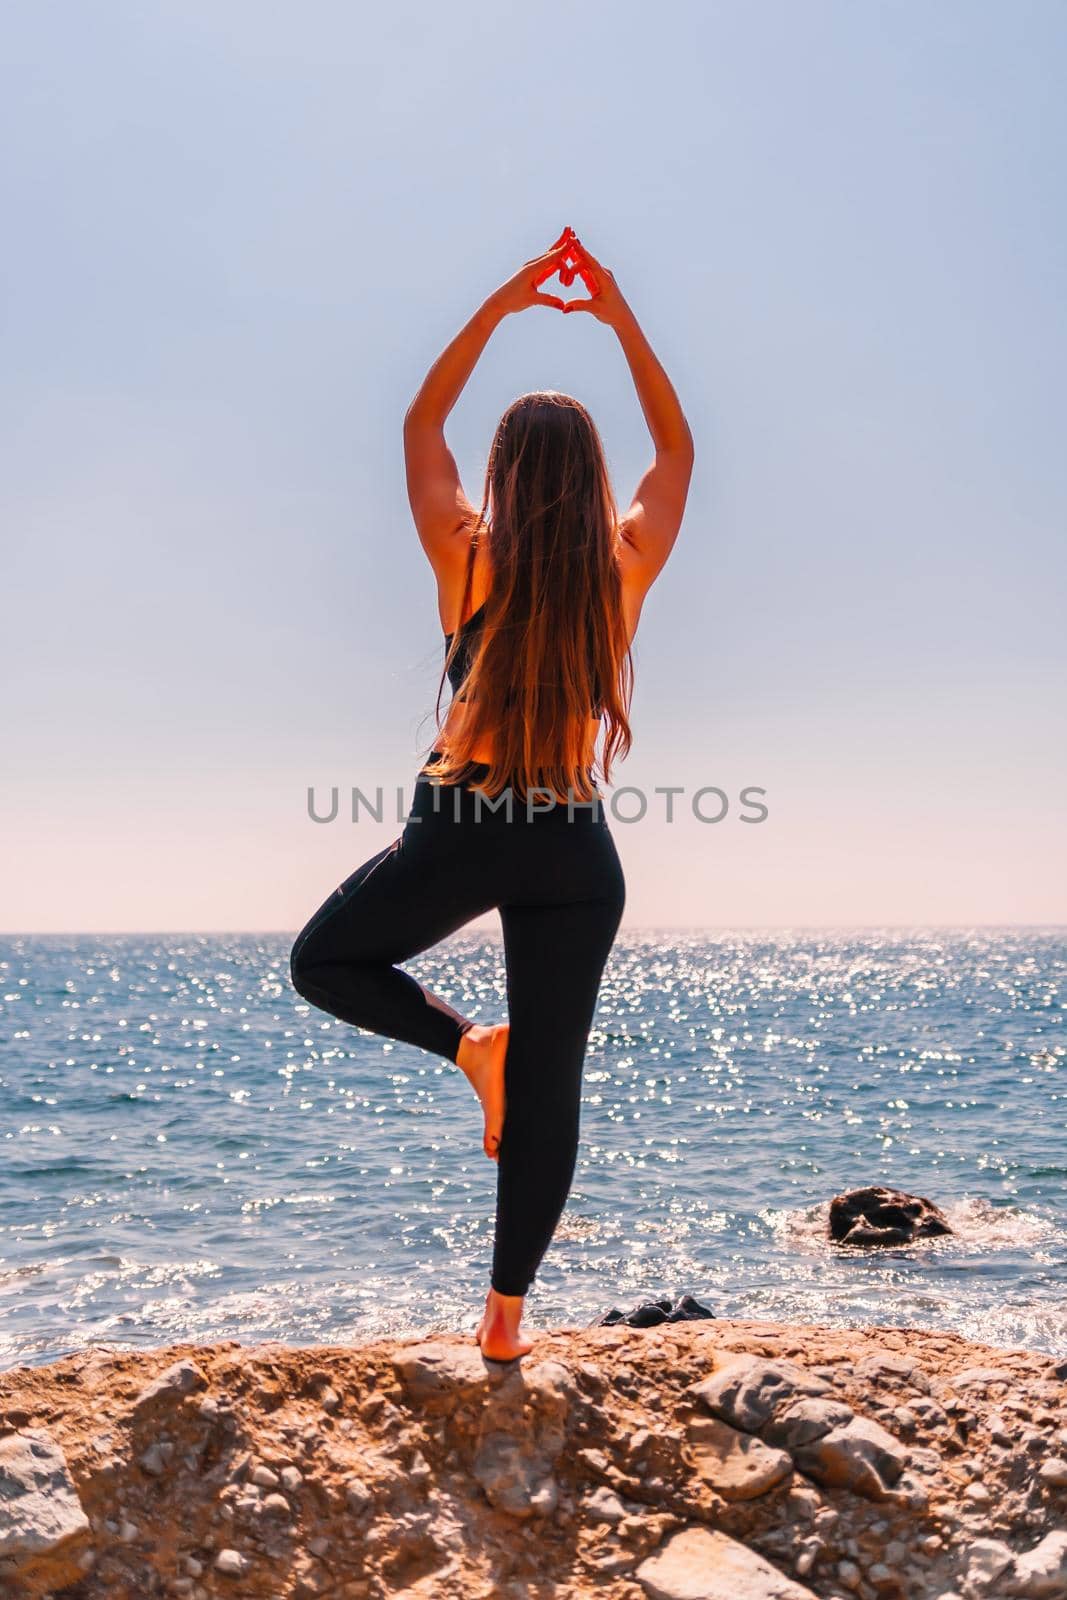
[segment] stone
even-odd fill
[[[90,1523],[83,1509],[63,1451],[47,1430],[30,1428],[0,1438],[0,1557],[24,1557],[53,1551],[66,1540],[89,1531]]]
[[[790,1476],[793,1469],[792,1458],[784,1451],[770,1447],[758,1438],[731,1427],[717,1418],[697,1418],[689,1425],[688,1436],[699,1476],[727,1500],[748,1500],[763,1495]]]
[[[1036,1547],[1016,1558],[1014,1577],[1014,1592],[1031,1600],[1058,1600],[1067,1594],[1067,1529],[1056,1529],[1045,1536]]]
[[[713,1415],[734,1427],[753,1433],[758,1432],[776,1412],[803,1396],[823,1396],[832,1392],[829,1383],[788,1360],[773,1361],[745,1353],[731,1355],[710,1377],[693,1386],[691,1391]]]
[[[345,1484],[345,1495],[349,1509],[358,1514],[365,1510],[371,1503],[373,1498],[371,1491],[363,1481],[357,1477],[350,1477]]]
[[[237,1577],[244,1576],[249,1569],[251,1563],[247,1557],[232,1548],[225,1548],[217,1553],[214,1563],[214,1568],[223,1575]]]
[[[889,1385],[913,1387],[928,1395],[931,1386],[929,1377],[911,1357],[881,1350],[865,1357],[856,1365],[856,1376],[868,1383],[872,1382]]]
[[[428,1342],[401,1349],[393,1358],[393,1365],[410,1398],[422,1406],[434,1406],[450,1411],[470,1391],[485,1388],[489,1375],[486,1361],[479,1350],[471,1346],[459,1346],[438,1342]]]
[[[756,1552],[725,1534],[701,1526],[691,1525],[673,1534],[659,1551],[641,1563],[634,1573],[650,1600],[817,1600],[809,1588],[791,1579]]]
[[[522,1519],[537,1514],[546,1515],[555,1509],[558,1496],[555,1481],[545,1470],[541,1455],[526,1438],[502,1433],[489,1433],[482,1439],[474,1459],[471,1472],[483,1489],[491,1505]]]
[[[1049,1487],[1067,1487],[1067,1459],[1054,1457],[1043,1463],[1038,1472],[1038,1479],[1045,1485]]]
[[[995,1384],[1014,1384],[1015,1375],[1007,1368],[972,1367],[959,1371],[948,1381],[953,1389],[977,1387],[978,1388],[987,1388]]]
[[[262,1503],[263,1511],[269,1514],[289,1517],[291,1513],[291,1508],[285,1496],[277,1492],[271,1492],[266,1495]]]
[[[255,1467],[251,1475],[251,1482],[261,1488],[273,1489],[277,1488],[280,1480],[278,1474],[263,1463]]]
[[[847,1424],[795,1449],[793,1455],[796,1466],[821,1485],[850,1489],[864,1497],[876,1500],[885,1499],[902,1474],[907,1462],[907,1451],[891,1434],[869,1418],[853,1416]]]
[[[762,1435],[768,1443],[791,1449],[810,1442],[849,1422],[854,1414],[851,1407],[842,1402],[819,1399],[804,1399],[796,1402],[774,1416],[762,1430]]]
[[[295,1467],[290,1465],[283,1468],[280,1475],[281,1484],[287,1491],[292,1492],[300,1488],[303,1482],[303,1474]]]
[[[144,1472],[149,1475],[158,1477],[164,1475],[166,1468],[166,1458],[158,1442],[147,1448],[139,1458],[139,1464]]]
[[[200,1367],[189,1358],[174,1363],[141,1391],[134,1403],[134,1415],[139,1418],[142,1413],[152,1408],[156,1402],[180,1399],[207,1387],[207,1379]]]
[[[806,1484],[794,1485],[790,1489],[787,1505],[791,1517],[812,1520],[817,1516],[821,1506],[821,1499],[817,1490]]]
[[[979,1590],[987,1588],[994,1583],[1014,1564],[1014,1555],[1008,1544],[996,1539],[978,1539],[969,1546],[966,1556],[966,1576],[968,1585]]]
[[[626,1511],[621,1500],[615,1492],[606,1486],[600,1486],[585,1499],[583,1507],[586,1516],[590,1521],[603,1523],[618,1524],[626,1517]]]
[[[836,1195],[831,1202],[829,1216],[829,1235],[836,1242],[855,1246],[880,1247],[912,1243],[920,1239],[949,1234],[953,1231],[939,1208],[929,1199],[880,1186],[871,1186]]]
[[[819,1556],[822,1552],[823,1547],[819,1541],[812,1541],[800,1551],[796,1558],[795,1564],[796,1570],[801,1577],[806,1577],[811,1573]]]

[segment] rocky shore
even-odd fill
[[[856,1330],[711,1320],[640,1329],[619,1326],[544,1332],[521,1365],[487,1364],[469,1337],[320,1348],[224,1343],[133,1352],[99,1348],[46,1365],[0,1373],[0,1595],[10,1600],[145,1600],[149,1597],[371,1600],[394,1596],[519,1600],[594,1595],[610,1600],[979,1600],[1067,1595],[1067,1362],[1036,1353],[976,1346],[952,1335],[886,1328]]]

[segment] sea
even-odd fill
[[[692,1293],[719,1317],[951,1330],[996,1345],[1067,1354],[1067,1080],[1062,991],[1067,945],[1064,929],[621,931],[604,975],[585,1066],[579,1159],[566,1211],[526,1303],[529,1327],[580,1327],[651,1298]],[[288,981],[289,934],[5,937],[0,948],[0,1366],[41,1363],[94,1344],[129,1348],[221,1339],[312,1344],[474,1329],[489,1281],[497,1167],[482,1154],[480,1110],[466,1080],[450,1062],[335,1021],[304,1004]],[[835,1192],[880,1183],[925,1196],[942,1208],[954,1232],[923,1244],[871,1252],[828,1240],[828,1205]],[[407,967],[470,1017],[505,1019],[504,953],[495,927],[459,933]]]

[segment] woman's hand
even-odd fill
[[[561,310],[566,310],[566,302],[560,298],[540,292],[539,285],[558,271],[572,249],[572,237],[568,232],[549,250],[542,255],[527,262],[515,275],[489,296],[489,303],[503,314],[522,311],[532,306],[548,306]]]
[[[576,235],[571,234],[567,248],[579,263],[578,271],[591,292],[589,298],[575,298],[563,304],[563,312],[587,312],[609,326],[617,328],[624,319],[633,315],[616,283],[613,274],[586,249]]]

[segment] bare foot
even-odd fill
[[[460,1039],[457,1064],[471,1083],[482,1106],[484,1117],[483,1150],[490,1159],[498,1161],[505,1111],[505,1063],[509,1032],[508,1024],[485,1026],[475,1024]]]
[[[491,1289],[487,1296],[485,1311],[476,1331],[476,1338],[483,1354],[487,1359],[504,1362],[514,1360],[533,1349],[532,1342],[520,1336],[519,1327],[524,1305],[524,1296],[504,1296]]]

